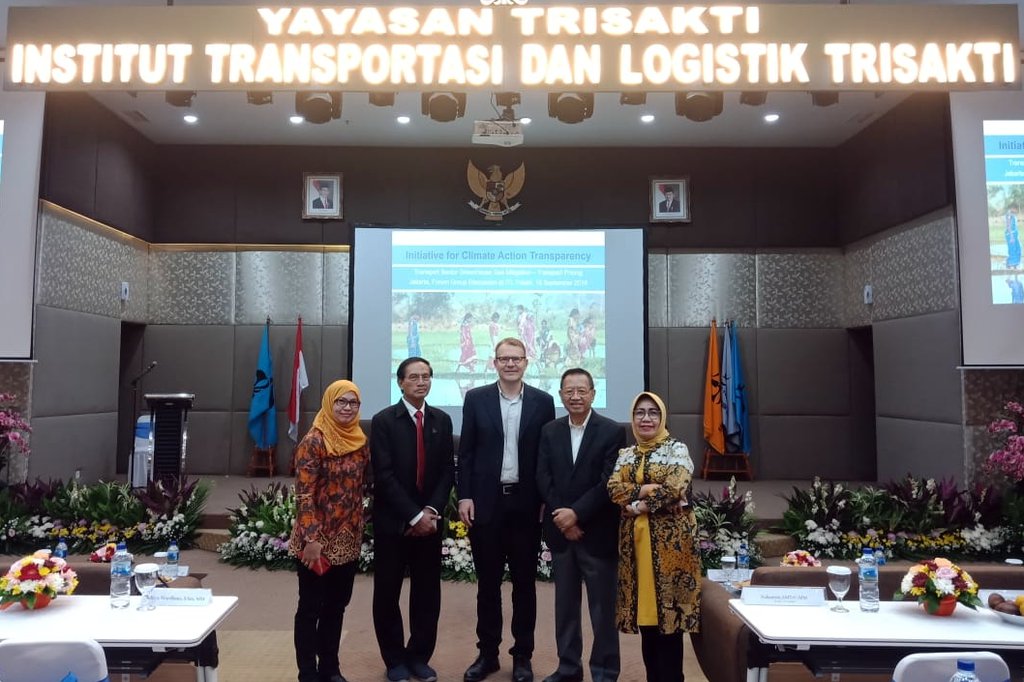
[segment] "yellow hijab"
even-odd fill
[[[667,412],[664,404],[660,397],[651,392],[642,392],[633,401],[630,414],[632,431],[637,443],[636,449],[640,454],[645,454],[654,450],[666,440],[671,437],[665,426],[667,416]],[[652,400],[661,412],[661,418],[658,429],[652,438],[648,439],[643,439],[638,432],[634,421],[632,415],[635,411],[640,400],[646,398]]]
[[[342,455],[356,451],[366,443],[367,439],[359,423],[359,411],[348,425],[343,425],[334,418],[333,407],[334,403],[340,396],[351,391],[360,399],[360,393],[358,387],[352,382],[348,380],[337,380],[328,386],[323,395],[321,408],[314,419],[313,426],[323,433],[328,456],[335,456]]]

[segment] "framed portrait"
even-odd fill
[[[339,219],[343,218],[342,207],[343,196],[342,179],[342,173],[303,173],[303,202],[302,219]]]
[[[650,222],[691,222],[690,203],[689,176],[681,177],[651,177],[649,184],[649,198]]]

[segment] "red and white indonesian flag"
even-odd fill
[[[289,400],[288,411],[289,422],[288,435],[293,442],[298,442],[298,429],[301,413],[301,393],[309,384],[302,349],[302,321],[300,316],[299,320],[296,335],[292,377],[293,381]]]

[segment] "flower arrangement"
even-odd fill
[[[697,539],[701,556],[702,568],[705,572],[709,568],[717,568],[723,555],[737,555],[741,543],[746,543],[752,568],[759,565],[761,560],[759,546],[752,540],[757,532],[753,513],[754,507],[750,490],[740,495],[737,489],[736,480],[733,476],[718,499],[713,493],[695,492],[693,496],[693,508],[697,523]]]
[[[922,604],[929,613],[935,613],[939,610],[940,602],[953,600],[972,609],[981,604],[978,594],[978,585],[966,571],[943,557],[922,561],[912,566],[901,582],[900,588],[894,595],[894,599],[899,600],[911,598]]]
[[[1008,401],[1004,408],[1004,413],[989,424],[988,431],[995,436],[1003,438],[1001,446],[990,454],[984,467],[987,472],[1003,476],[1009,482],[1016,485],[1024,482],[1024,434],[1021,429],[1024,425],[1024,405],[1015,401]]]
[[[98,547],[90,553],[89,561],[95,563],[110,563],[116,551],[116,543],[112,542],[108,542]]]
[[[78,579],[76,574],[63,559],[50,556],[49,550],[40,550],[15,562],[0,580],[0,610],[5,610],[15,603],[19,603],[28,609],[42,608],[59,594],[71,594],[78,585]]]
[[[781,566],[812,567],[821,567],[821,562],[808,552],[804,550],[798,549],[786,553],[780,564]]]

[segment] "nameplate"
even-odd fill
[[[754,569],[733,569],[732,580],[733,584],[750,580]],[[722,569],[708,569],[707,574],[708,579],[715,582],[726,583],[725,571]]]
[[[816,587],[776,587],[748,586],[743,588],[741,599],[742,603],[752,605],[793,606],[821,606],[825,604],[825,593],[824,588]]]
[[[209,606],[212,602],[212,590],[207,588],[167,588],[154,590],[151,594],[156,605],[161,606]]]

